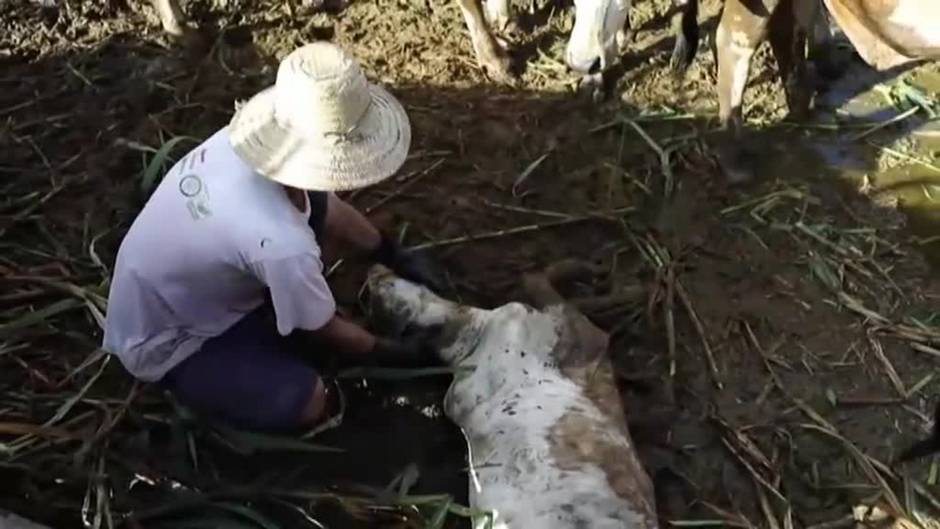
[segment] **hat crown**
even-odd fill
[[[275,116],[278,121],[300,131],[320,135],[344,135],[353,131],[368,109],[371,102],[371,97],[367,80],[353,57],[337,46],[326,42],[318,42],[303,46],[289,54],[280,64],[275,85]]]

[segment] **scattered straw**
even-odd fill
[[[675,181],[671,165],[670,157],[671,149],[664,149],[650,136],[646,132],[636,121],[628,119],[624,121],[631,126],[658,155],[660,164],[660,169],[664,178],[664,194],[667,198],[672,195],[675,185]]]
[[[676,278],[675,283],[676,291],[686,310],[699,336],[713,382],[718,389],[723,389],[719,370],[713,352],[706,334],[704,326],[701,321],[693,306],[690,298],[684,287],[680,281]]]
[[[886,356],[882,344],[870,334],[868,338],[872,351],[882,364],[889,379],[900,397],[907,398],[909,393],[894,366]]]
[[[613,216],[620,215],[633,211],[633,207],[627,207],[600,214],[584,215],[541,224],[533,224],[478,234],[433,241],[416,245],[408,249],[416,251],[463,244],[485,240],[497,239],[520,234],[534,232],[557,227],[565,226],[577,223],[595,220],[604,220],[611,221]]]

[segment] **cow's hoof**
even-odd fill
[[[743,184],[754,180],[755,177],[754,168],[755,161],[753,156],[744,148],[737,146],[722,145],[715,150],[720,168],[726,180],[731,184]]]
[[[512,39],[518,38],[524,34],[523,29],[515,18],[512,18],[506,21],[500,32],[500,33],[507,36]]]
[[[481,61],[484,70],[487,76],[493,80],[502,83],[513,85],[517,82],[517,78],[512,69],[512,62],[508,54],[503,53]]]
[[[502,15],[502,14],[490,19],[491,26],[495,32],[500,35],[504,35],[513,36],[519,32],[519,27],[513,18],[507,15]]]
[[[688,43],[687,39],[678,39],[670,59],[670,69],[676,77],[683,77],[691,65],[695,57],[695,50]]]
[[[591,100],[594,104],[600,104],[608,98],[609,94],[605,86],[603,74],[601,73],[583,75],[578,83],[577,89],[584,97],[589,96]]]
[[[209,49],[209,44],[204,36],[197,29],[194,25],[188,23],[182,27],[178,34],[169,34],[169,38],[173,44],[187,50],[196,51],[194,52],[204,51]]]

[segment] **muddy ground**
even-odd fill
[[[712,58],[704,45],[686,78],[674,79],[665,68],[673,42],[667,2],[640,1],[633,13],[636,37],[624,60],[626,72],[609,100],[597,106],[576,91],[560,60],[572,13],[561,6],[521,6],[524,33],[512,37],[517,60],[527,65],[517,87],[494,84],[476,67],[457,5],[450,1],[357,1],[340,14],[292,13],[285,2],[229,2],[225,7],[195,0],[186,7],[200,28],[198,42],[172,43],[161,34],[151,12],[135,3],[61,2],[54,7],[14,0],[0,5],[0,385],[0,506],[61,528],[118,526],[129,511],[138,515],[129,527],[237,526],[315,527],[311,515],[335,527],[423,526],[412,507],[386,511],[345,497],[372,497],[405,471],[411,494],[449,495],[466,504],[464,441],[436,407],[448,378],[343,380],[351,403],[343,426],[314,439],[342,453],[310,453],[264,440],[224,436],[177,411],[157,388],[133,385],[114,362],[96,354],[107,279],[119,241],[146,197],[142,175],[168,141],[171,160],[227,122],[235,102],[272,82],[278,58],[310,39],[333,39],[352,50],[372,78],[387,84],[406,106],[415,132],[411,156],[398,179],[347,197],[385,229],[398,231],[409,244],[427,244],[448,270],[456,299],[486,307],[522,298],[519,276],[565,256],[603,262],[611,273],[581,291],[596,293],[640,283],[649,289],[649,303],[591,315],[616,337],[610,354],[624,377],[624,405],[645,463],[656,482],[663,524],[785,527],[847,522],[854,506],[867,504],[921,521],[937,507],[937,463],[930,459],[891,469],[893,457],[930,429],[940,345],[936,306],[940,290],[929,265],[938,233],[932,195],[938,174],[931,124],[940,78],[932,66],[879,78],[859,64],[822,98],[813,123],[789,124],[768,49],[755,62],[745,111],[756,130],[749,140],[758,160],[759,182],[731,189],[720,176],[710,146],[717,108]],[[351,314],[362,315],[362,268],[346,265],[330,276],[340,302]],[[897,123],[871,131],[873,125],[907,110],[915,99],[922,106]],[[430,520],[443,500],[411,497],[400,503],[432,503],[421,515]],[[712,30],[718,5],[706,1],[700,20]],[[588,213],[608,220],[570,221]],[[530,225],[521,235],[498,232]]]

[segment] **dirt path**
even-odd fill
[[[447,378],[400,381],[345,381],[352,405],[344,427],[314,440],[347,452],[250,454],[250,450],[275,449],[268,441],[230,439],[179,418],[158,389],[133,387],[117,366],[94,355],[109,268],[121,236],[142,203],[141,176],[161,146],[173,140],[172,157],[206,136],[228,121],[233,102],[272,82],[276,58],[311,38],[332,38],[350,48],[373,78],[388,84],[406,105],[415,131],[412,155],[398,179],[350,198],[379,224],[403,232],[408,243],[435,245],[461,300],[491,307],[519,297],[518,277],[560,257],[583,256],[609,265],[609,278],[584,290],[598,293],[639,282],[651,290],[650,303],[593,315],[618,338],[610,354],[625,373],[625,405],[649,470],[657,478],[663,521],[708,520],[741,527],[809,526],[844,518],[858,504],[929,513],[936,489],[936,467],[930,460],[894,471],[884,465],[929,428],[940,346],[936,306],[940,292],[919,249],[936,245],[932,192],[937,177],[930,131],[910,132],[935,105],[937,89],[929,73],[905,74],[928,102],[901,124],[872,131],[840,116],[845,98],[835,89],[814,126],[782,125],[783,102],[766,49],[755,64],[746,109],[755,125],[766,125],[752,140],[761,150],[761,181],[743,189],[728,189],[718,174],[707,143],[716,112],[711,58],[704,48],[685,81],[671,78],[664,69],[672,42],[664,2],[640,2],[634,17],[640,28],[615,98],[598,108],[575,94],[559,60],[571,12],[548,9],[525,18],[534,29],[515,45],[531,61],[518,88],[490,83],[475,66],[455,2],[355,2],[342,16],[290,16],[280,1],[220,9],[195,1],[191,8],[205,35],[203,48],[173,49],[133,9],[70,3],[67,10],[16,1],[0,5],[0,283],[0,505],[62,528],[80,526],[83,501],[92,526],[132,510],[151,510],[147,528],[183,523],[168,515],[195,516],[180,491],[202,491],[200,516],[231,515],[242,503],[241,521],[262,515],[282,527],[310,527],[291,504],[342,526],[422,526],[412,510],[376,511],[364,503],[308,496],[323,489],[358,497],[375,493],[414,462],[420,475],[411,492],[467,498],[461,437],[434,410]],[[341,304],[356,312],[363,271],[349,266],[331,278]],[[914,99],[895,91],[887,112],[894,116]],[[429,520],[446,501],[436,496],[420,511]],[[444,241],[492,232],[493,239],[442,245]],[[608,221],[568,222],[587,213],[608,215]],[[701,18],[711,27],[717,7],[708,1]],[[914,212],[912,233],[904,216],[886,205]],[[871,105],[887,105],[879,92],[867,91]],[[504,236],[498,232],[531,225],[524,235]],[[663,161],[651,144],[670,153]]]

